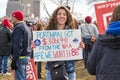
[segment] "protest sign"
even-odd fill
[[[37,77],[36,70],[34,60],[31,58],[26,68],[26,70],[27,80],[38,80],[38,75]]]
[[[56,61],[67,60],[71,60],[82,59],[82,50],[79,45],[79,44],[81,40],[81,34],[80,30],[47,30],[45,31],[33,31],[33,37],[36,47],[34,50],[34,60],[37,61]]]
[[[115,0],[113,1],[107,2],[95,4],[96,20],[97,19],[98,30],[100,34],[103,34],[107,28],[109,23],[110,23],[112,13],[115,7],[120,4],[120,0]]]

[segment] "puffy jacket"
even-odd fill
[[[95,75],[96,75],[96,80],[120,80],[120,75],[119,77],[120,73],[120,36],[118,32],[115,33],[114,31],[117,30],[117,31],[119,30],[120,32],[120,29],[117,28],[115,28],[119,26],[120,28],[120,22],[115,22],[117,23],[111,23],[108,28],[107,32],[103,35],[100,35],[96,42],[95,43],[91,52],[88,58],[87,65],[87,69],[90,74]],[[115,34],[112,33],[114,32]],[[118,25],[115,25],[116,24]]]

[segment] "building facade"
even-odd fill
[[[40,15],[40,0],[8,0],[6,12],[6,16],[11,16],[11,13],[16,10],[20,10],[24,12],[26,19],[28,16],[28,18],[32,17],[36,16],[34,17],[39,17]]]
[[[40,0],[34,0],[33,3],[33,13],[35,17],[40,17]]]
[[[21,1],[17,0],[9,0],[7,4],[6,15],[6,16],[10,17],[12,12],[16,10],[22,10],[23,12],[23,7],[21,3]]]

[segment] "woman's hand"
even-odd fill
[[[34,41],[31,41],[31,45],[32,51],[35,47],[36,48]]]
[[[82,40],[81,40],[79,44],[80,48],[85,48],[85,45]]]

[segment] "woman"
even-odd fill
[[[120,73],[120,5],[118,5],[113,12],[111,20],[111,22],[108,27],[108,29],[107,29],[105,34],[100,36],[99,37],[95,43],[91,52],[90,56],[88,57],[87,68],[88,72],[93,75],[96,75],[96,80],[120,80],[120,75],[119,77]]]
[[[57,8],[53,13],[48,25],[46,29],[47,30],[64,30],[71,29],[75,29],[74,20],[72,17],[71,13],[70,12],[66,7],[61,6]],[[65,65],[69,80],[76,80],[75,67],[75,62],[72,60],[68,61],[65,61]],[[51,62],[47,62],[46,66],[47,72],[47,76],[46,80],[53,80],[51,79],[50,64],[49,63]],[[54,63],[57,63],[61,61],[59,61],[54,61]]]
[[[44,30],[42,23],[39,21],[38,20],[35,24],[34,29],[34,31],[40,31]],[[41,73],[42,66],[41,68],[42,64],[41,62],[36,62],[37,64],[37,72],[38,78],[43,78],[43,77]]]
[[[44,30],[44,28],[42,22],[38,21],[37,21],[34,26],[34,31],[39,31]]]

